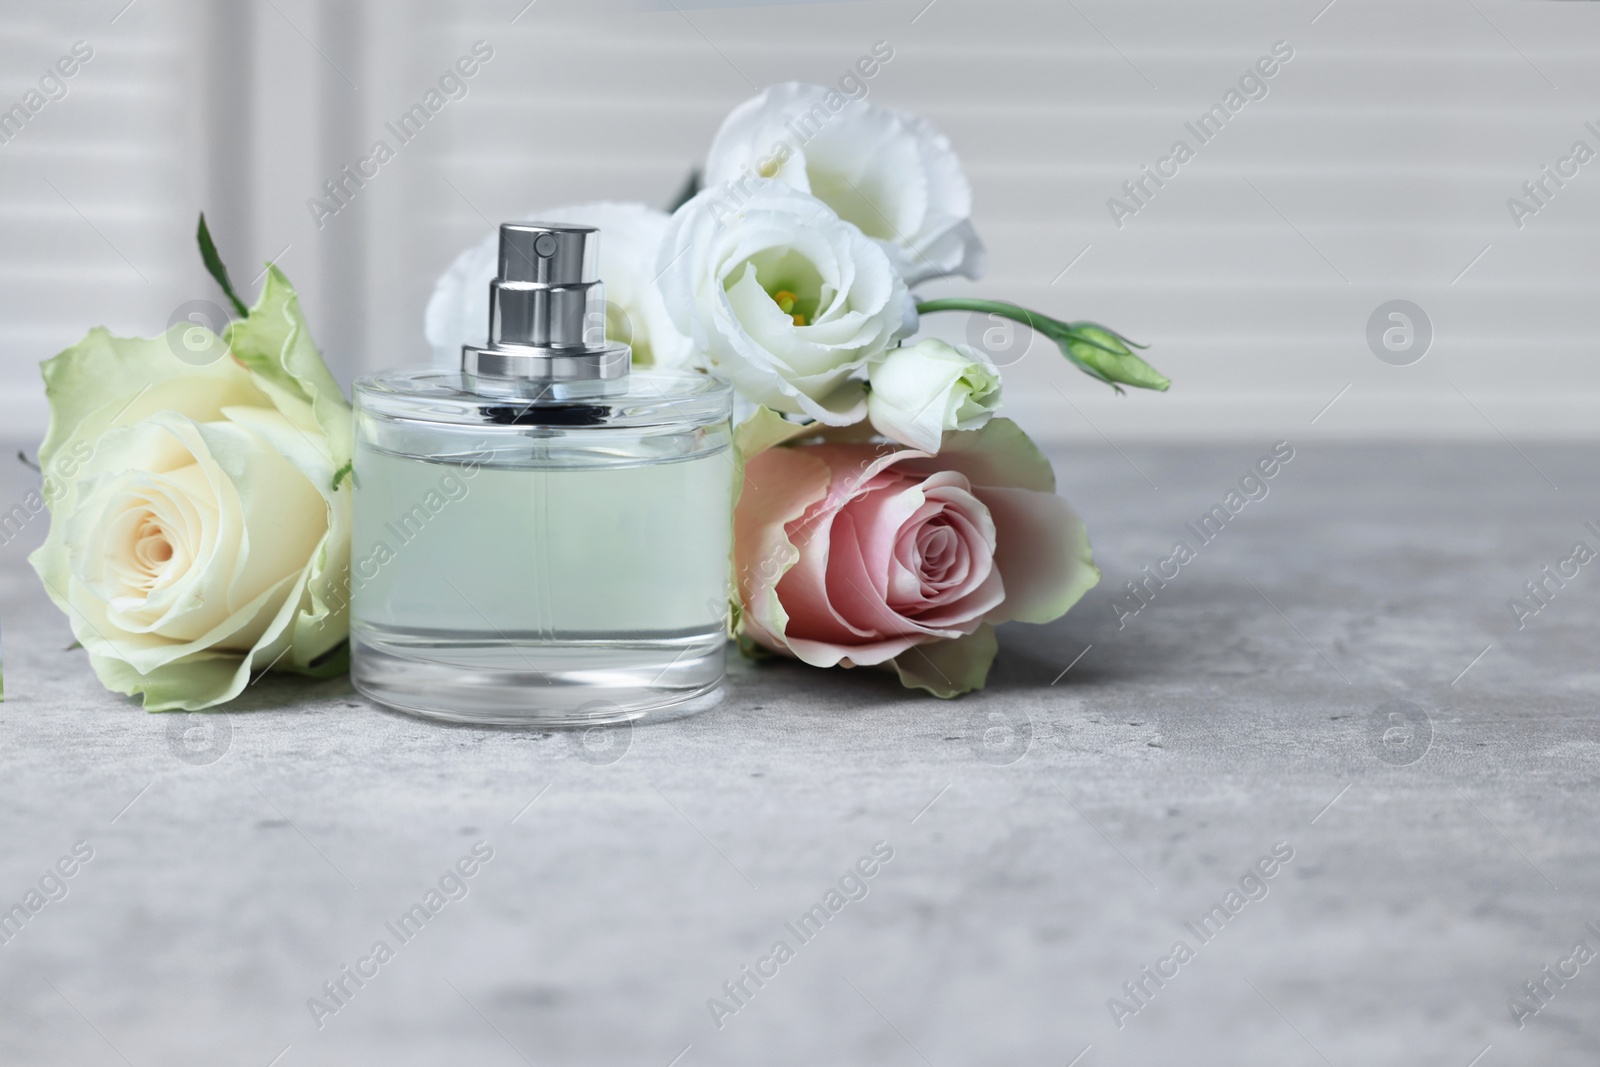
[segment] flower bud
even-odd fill
[[[1001,381],[997,369],[972,350],[960,350],[938,339],[926,339],[912,346],[894,349],[882,360],[869,368],[868,418],[877,432],[898,442],[929,453],[938,453],[943,434],[952,430],[975,430],[987,423],[1001,403]]]
[[[1090,324],[1076,324],[1056,338],[1068,357],[1082,368],[1114,386],[1118,383],[1164,391],[1170,386],[1170,380],[1156,371],[1130,349],[1121,337],[1101,327]]]

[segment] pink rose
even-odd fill
[[[1047,622],[1062,616],[1099,579],[1082,522],[1056,492],[1048,460],[1012,421],[997,418],[979,430],[946,433],[938,455],[893,445],[844,440],[850,432],[824,432],[796,445],[764,447],[817,429],[793,427],[764,412],[742,429],[746,462],[743,492],[735,513],[735,566],[739,577],[742,636],[765,648],[820,667],[893,664],[903,683],[946,698],[982,686],[997,648],[992,627],[1005,621]]]

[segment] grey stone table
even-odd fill
[[[1107,580],[1060,623],[1007,629],[988,690],[951,703],[906,694],[881,675],[737,663],[720,707],[695,718],[590,736],[439,727],[368,707],[342,683],[259,682],[221,718],[155,717],[101,691],[22,560],[43,529],[27,529],[0,550],[7,700],[0,708],[0,907],[46,882],[51,899],[0,947],[0,1064],[295,1066],[321,1064],[932,1065],[1594,1065],[1600,1051],[1600,880],[1595,567],[1584,567],[1518,629],[1507,603],[1582,540],[1600,549],[1600,476],[1590,447],[1356,447],[1310,442],[1206,545],[1184,526],[1219,503],[1269,447],[1076,449],[1056,455],[1063,486],[1088,519]],[[1110,605],[1122,582],[1160,564],[1180,536],[1199,548],[1136,616]],[[0,500],[20,498],[30,474],[6,463]]]

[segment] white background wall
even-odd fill
[[[134,0],[0,1],[0,101],[9,106],[76,40],[90,41],[96,56],[0,155],[0,431],[39,432],[45,413],[35,365],[95,324],[149,336],[187,299],[216,297],[192,247],[193,216],[204,207],[237,280],[245,285],[274,256],[301,290],[328,358],[345,380],[365,369],[427,360],[419,322],[433,279],[455,254],[501,220],[590,198],[666,201],[701,156],[722,115],[761,86],[788,78],[830,83],[881,39],[896,55],[871,84],[872,100],[925,114],[949,134],[966,162],[992,270],[981,283],[944,283],[934,290],[1005,297],[1066,317],[1099,319],[1153,345],[1148,357],[1176,382],[1171,394],[1114,397],[1037,343],[1007,371],[1011,410],[1037,435],[1079,439],[1222,438],[1303,433],[1358,437],[1533,438],[1600,433],[1599,160],[1588,165],[1519,230],[1505,202],[1582,138],[1600,150],[1600,48],[1600,3],[1472,0],[1258,2],[909,0],[793,4],[488,0],[445,5],[409,0]],[[354,161],[479,38],[496,50],[480,76],[320,231],[305,204],[342,165]],[[1105,204],[1279,40],[1295,57],[1147,206],[1118,229]],[[1405,368],[1379,362],[1364,337],[1370,312],[1394,297],[1419,303],[1437,332],[1427,357]],[[939,329],[960,336],[963,322],[947,315]]]

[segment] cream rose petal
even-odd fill
[[[144,694],[147,710],[201,710],[232,699],[245,689],[254,671],[263,670],[280,660],[290,645],[288,630],[298,605],[297,594],[304,591],[304,576],[286,578],[281,585],[267,591],[241,613],[239,624],[231,622],[183,646],[164,641],[142,648],[131,648],[126,634],[112,639],[101,638],[79,635],[103,684],[115,691],[130,695]],[[242,627],[260,633],[259,643],[242,656],[212,649],[230,633]],[[74,615],[75,633],[81,616]]]
[[[108,604],[115,625],[130,632],[160,633],[171,617],[204,600],[204,593],[185,580],[212,562],[216,549],[219,521],[210,483],[197,464],[158,475],[130,471],[117,489],[86,498],[75,518],[76,532],[69,535],[69,545],[78,564],[77,578]],[[131,562],[136,539],[143,538],[147,520],[155,519],[162,530],[171,555],[140,584],[134,575],[142,568]]]
[[[103,578],[106,561],[126,556],[131,546],[108,539],[131,536],[138,528],[122,519],[130,505],[137,513],[152,494],[125,491],[87,492],[71,522],[68,548],[73,564],[72,589],[88,591],[107,604],[102,622],[114,632],[159,636],[171,644],[147,648],[127,659],[138,670],[173,661],[196,642],[220,651],[248,651],[258,642],[269,620],[260,616],[263,600],[299,577],[311,552],[327,530],[326,508],[311,481],[254,432],[231,422],[200,424],[166,413],[126,432],[122,449],[109,458],[97,458],[86,473],[94,485],[99,469],[138,461],[145,453],[161,457],[160,438],[181,443],[193,462],[155,477],[135,468],[124,475],[135,483],[156,483],[170,500],[187,502],[201,528],[180,530],[178,538],[199,548],[185,570],[155,597],[107,596]],[[287,429],[289,424],[277,413],[256,411],[249,417]],[[182,507],[167,508],[168,522],[181,519]],[[82,609],[81,598],[69,595],[74,604]]]
[[[223,405],[264,403],[248,372],[228,357],[198,366],[179,360],[174,351],[183,347],[177,337],[190,326],[184,323],[160,338],[133,340],[115,337],[103,328],[94,328],[74,347],[41,367],[52,412],[49,432],[39,451],[39,462],[48,477],[71,460],[71,446],[81,444],[87,454],[106,431],[115,426],[132,425],[159,411],[180,411],[202,421],[218,417]],[[82,462],[71,463],[72,479]]]
[[[346,639],[349,480],[337,485],[352,448],[352,415],[307,331],[294,290],[276,268],[268,268],[262,295],[248,317],[224,330],[229,354],[201,367],[180,360],[177,334],[151,339],[118,338],[98,329],[42,367],[52,412],[51,430],[40,453],[52,523],[44,545],[29,557],[51,598],[67,616],[103,683],[119,692],[144,695],[147,710],[210,708],[240,693],[253,671],[269,667],[315,674],[340,665],[322,657]]]

